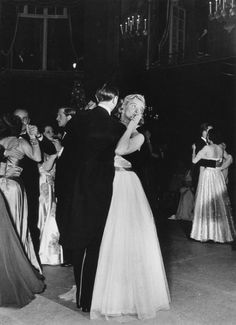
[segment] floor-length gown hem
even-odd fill
[[[99,311],[97,311],[93,310],[91,314],[90,312],[90,319],[93,320],[114,320],[121,323],[128,322],[134,320],[145,320],[152,319],[156,317],[158,312],[161,311],[166,311],[170,309],[170,307],[165,305],[161,306],[159,306],[159,307],[148,314],[143,315],[139,315],[136,313],[132,313],[128,311],[124,311],[121,313],[102,313]]]
[[[121,164],[120,169],[116,170],[113,185],[113,195],[103,235],[100,251],[91,307],[91,319],[101,318],[100,317],[124,320],[131,317],[138,319],[144,319],[156,317],[156,310],[165,310],[169,308],[170,296],[163,261],[154,221],[150,206],[139,179],[136,174],[132,171],[125,170]]]
[[[234,241],[236,236],[236,232],[232,216],[231,207],[223,174],[219,168],[213,168],[207,167],[202,170],[200,174],[199,179],[196,196],[196,201],[194,211],[194,216],[192,229],[190,237],[198,241],[205,242],[211,240],[217,243],[225,243]]]

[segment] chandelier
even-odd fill
[[[221,22],[225,22],[226,23],[230,20],[236,17],[236,0],[218,0],[212,1],[214,0],[210,1],[209,2],[209,18],[211,21],[214,20]]]
[[[120,33],[121,37],[125,39],[130,38],[135,38],[146,37],[148,34],[147,18],[141,18],[141,16],[139,15],[133,16],[135,15],[132,16],[127,18],[125,22],[121,24],[120,25]]]

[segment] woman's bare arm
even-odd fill
[[[53,167],[55,163],[55,161],[58,156],[57,154],[53,154],[55,155],[50,155],[48,159],[41,164],[40,168],[41,168],[45,171],[49,172]]]
[[[221,170],[223,170],[227,168],[233,163],[233,159],[232,155],[228,154],[225,150],[223,156],[224,159],[222,165],[220,167]]]
[[[197,154],[196,156],[195,151],[194,149],[193,151],[192,158],[192,162],[195,164],[200,160],[205,158],[206,160],[207,156],[206,157],[207,150],[207,146],[204,146]]]
[[[115,153],[118,155],[123,155],[131,153],[139,149],[142,145],[144,141],[144,137],[142,134],[138,133],[132,137],[132,134],[134,134],[134,132],[137,132],[136,129],[141,117],[141,115],[137,115],[128,125],[126,130],[120,139],[116,148]]]
[[[21,148],[24,154],[31,159],[37,162],[40,162],[42,158],[41,157],[41,152],[39,144],[37,139],[36,138],[32,138],[30,141],[30,145],[25,139],[21,138],[20,140]]]

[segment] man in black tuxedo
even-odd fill
[[[197,154],[204,146],[208,145],[207,135],[209,130],[213,128],[210,124],[205,122],[200,125],[200,133],[201,137],[197,139],[197,141],[193,144],[193,148],[195,148],[195,153]],[[196,192],[198,181],[200,169],[201,166],[206,167],[215,167],[215,163],[216,162],[203,159],[202,159],[196,164],[194,164],[192,175],[192,180],[193,186]]]
[[[114,168],[114,161],[115,149],[119,139],[125,130],[125,126],[110,116],[113,109],[116,107],[118,99],[118,90],[110,86],[106,85],[96,92],[96,97],[99,105],[91,110],[85,111],[78,116],[77,125],[79,132],[77,136],[77,152],[79,152],[79,158],[77,161],[77,171],[73,196],[71,212],[67,224],[67,230],[61,239],[63,244],[73,251],[73,263],[76,286],[77,286],[77,306],[82,308],[83,311],[88,312],[91,306],[93,288],[96,271],[100,245],[110,205],[112,194],[112,188],[115,169]],[[80,284],[82,264],[83,264],[82,285]]]
[[[76,144],[76,133],[77,129],[74,122],[76,114],[76,110],[74,108],[66,107],[61,107],[58,111],[56,119],[59,127],[64,129],[63,130],[61,143],[61,147],[58,152],[58,158],[56,164],[55,190],[55,194],[57,199],[56,218],[59,231],[62,239],[65,228],[65,223],[68,217],[68,210],[70,206],[73,190],[73,180],[75,176],[75,170],[77,165]],[[71,255],[70,251],[63,247],[63,253],[64,263],[60,266],[71,266]]]
[[[24,184],[27,196],[28,206],[28,223],[36,253],[38,253],[39,249],[39,238],[40,232],[37,226],[38,220],[39,194],[39,176],[38,163],[25,156],[21,161],[21,166],[23,169],[21,176]],[[36,136],[39,141],[40,148],[42,153],[42,159],[44,152],[48,154],[55,154],[56,152],[55,146],[52,143],[52,142],[42,135],[39,132],[37,127],[31,124],[30,128],[35,130],[33,131],[37,134]],[[30,122],[28,111],[24,109],[16,109],[13,114],[21,118],[22,124],[22,130],[20,136],[30,143],[30,139],[26,129]]]

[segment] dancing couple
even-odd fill
[[[25,189],[20,176],[22,171],[20,164],[24,156],[26,156],[38,162],[41,158],[41,154],[38,142],[36,138],[36,130],[34,126],[28,126],[28,131],[30,138],[30,143],[19,136],[22,128],[22,123],[19,117],[12,115],[5,115],[0,117],[0,147],[1,151],[0,158],[0,262],[0,306],[9,307],[23,307],[35,298],[35,293],[41,293],[44,289],[44,284],[40,266],[37,260],[30,233],[28,226],[28,207]]]
[[[77,306],[85,312],[90,312],[90,319],[109,318],[124,319],[132,317],[143,319],[155,317],[158,310],[169,309],[169,292],[160,248],[152,213],[139,179],[132,169],[132,154],[140,149],[144,141],[144,136],[137,131],[140,122],[145,108],[145,100],[143,96],[136,94],[125,97],[122,107],[121,122],[113,119],[110,114],[117,104],[119,95],[118,90],[106,84],[95,93],[98,104],[94,109],[81,113],[77,122],[78,138],[76,150],[80,153],[77,163],[78,167],[75,177],[71,210],[66,223],[66,230],[61,237],[61,244],[72,252],[72,259],[77,290],[76,298]]]

